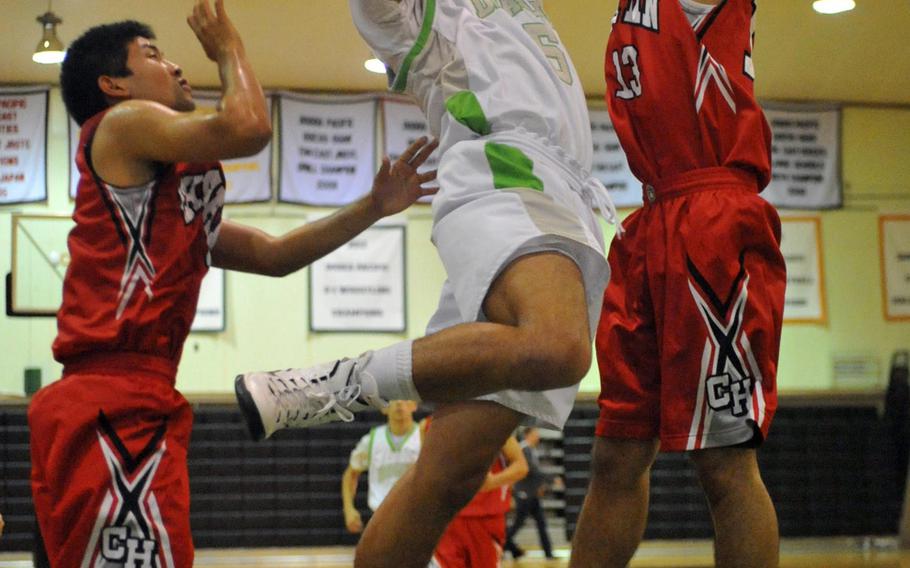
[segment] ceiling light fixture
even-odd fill
[[[36,18],[38,22],[42,24],[43,30],[42,37],[37,46],[32,58],[33,61],[43,64],[52,64],[62,62],[65,56],[65,47],[57,35],[56,26],[62,23],[62,19],[53,13],[50,0],[48,6],[48,11]]]
[[[368,71],[379,74],[386,74],[386,67],[379,59],[373,58],[365,61],[364,66]]]
[[[855,8],[855,0],[816,0],[813,4],[813,9],[817,12],[823,14],[835,14],[852,10]]]

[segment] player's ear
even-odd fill
[[[107,75],[102,75],[98,77],[97,84],[102,93],[109,98],[122,100],[130,98],[130,91],[123,77],[115,77]]]

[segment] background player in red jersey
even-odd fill
[[[506,516],[511,506],[511,487],[527,475],[528,465],[518,441],[514,436],[510,436],[496,457],[483,483],[475,495],[458,513],[446,528],[437,545],[429,568],[493,568],[500,565],[506,538]],[[432,416],[421,422],[421,436],[432,422]]]
[[[776,405],[775,382],[786,278],[780,249],[780,221],[774,209],[757,194],[770,180],[770,131],[753,93],[752,41],[754,0],[620,0],[606,52],[607,99],[614,126],[636,176],[644,182],[644,207],[625,220],[625,238],[613,242],[609,256],[613,278],[606,292],[596,343],[602,388],[590,488],[576,530],[571,564],[575,567],[626,566],[643,536],[647,518],[650,468],[658,451],[688,451],[707,496],[714,523],[716,566],[776,566],[778,562],[778,529],[774,508],[759,473],[755,449],[767,435]]]
[[[223,97],[216,113],[195,113],[191,90],[178,65],[164,58],[148,26],[130,21],[94,27],[73,43],[62,66],[61,87],[68,111],[82,127],[77,160],[80,176],[74,214],[75,226],[67,240],[72,261],[66,275],[53,355],[64,365],[63,378],[38,392],[29,407],[33,501],[50,562],[56,568],[90,565],[188,567],[194,563],[189,523],[189,487],[186,457],[192,420],[191,406],[174,387],[177,366],[194,314],[201,281],[210,265],[268,275],[283,275],[301,268],[350,239],[384,215],[400,211],[428,192],[419,187],[435,175],[415,173],[436,145],[423,140],[412,146],[393,166],[386,158],[369,195],[329,217],[277,238],[221,219],[225,180],[218,160],[255,153],[271,140],[271,126],[266,104],[237,32],[225,12],[222,0],[198,0],[188,21],[209,58],[219,65]]]

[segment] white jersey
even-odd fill
[[[514,130],[525,130],[562,149],[585,170],[591,169],[592,143],[586,102],[579,78],[558,36],[544,13],[541,0],[356,0],[350,0],[355,25],[376,54],[390,69],[393,90],[413,94],[425,113],[432,133],[440,139],[441,153],[459,141]]]
[[[536,253],[559,253],[573,260],[582,272],[592,337],[599,319],[604,289],[609,278],[602,231],[591,209],[596,206],[606,216],[615,220],[615,210],[603,185],[590,173],[593,148],[587,105],[576,71],[541,7],[539,0],[350,0],[355,25],[378,57],[388,65],[393,90],[413,94],[426,115],[431,131],[440,139],[439,190],[432,203],[434,221],[432,236],[447,274],[437,311],[428,325],[428,334],[465,322],[486,321],[482,305],[495,278],[516,259]],[[482,397],[527,415],[531,424],[560,429],[570,413],[578,386],[539,392],[509,390]]]
[[[376,510],[398,480],[417,459],[420,452],[421,443],[416,422],[411,431],[397,442],[386,424],[378,426],[362,437],[350,455],[350,467],[356,471],[368,471],[368,505],[372,511]]]

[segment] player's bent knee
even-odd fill
[[[589,369],[592,362],[591,347],[587,341],[555,340],[551,339],[530,347],[526,357],[525,368],[531,376],[531,383],[535,390],[546,390],[573,386],[579,383],[584,377]]]

